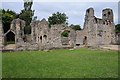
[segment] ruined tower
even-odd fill
[[[106,24],[107,25],[109,26],[107,28],[108,30],[109,37],[111,37],[111,44],[116,44],[115,37],[115,30],[114,17],[112,9],[108,8],[104,9],[102,11],[102,18],[104,22],[105,20]]]
[[[82,31],[77,31],[77,40],[78,39],[80,39],[75,41],[78,41],[77,44],[81,44],[89,46],[94,46],[96,47],[100,45],[107,45],[114,44],[115,42],[115,27],[113,18],[114,18],[112,9],[107,8],[102,10],[102,18],[98,18],[95,16],[94,15],[94,9],[92,8],[88,8],[86,11],[85,18],[84,27]],[[80,34],[82,34],[82,36],[78,36]]]
[[[84,27],[82,27],[88,29],[88,26],[86,25],[90,24],[88,22],[92,21],[92,20],[94,17],[94,9],[92,8],[88,8],[86,11],[85,18]]]
[[[114,17],[112,9],[107,8],[103,10],[102,11],[102,19],[105,20],[109,20],[110,22],[114,22],[113,17]]]
[[[93,17],[94,15],[94,9],[92,8],[90,8],[86,10],[86,15],[84,16],[89,17]]]

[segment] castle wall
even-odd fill
[[[31,25],[31,35],[25,35],[24,32],[25,23],[23,20],[17,19],[16,19],[11,22],[11,26],[10,31],[14,32],[15,34],[16,50],[46,50],[54,48],[61,48],[74,47],[79,45],[94,46],[96,47],[100,45],[104,45],[115,44],[119,37],[117,34],[115,38],[115,27],[113,17],[113,11],[110,9],[104,9],[102,12],[102,19],[98,18],[97,19],[94,15],[94,9],[92,8],[90,8],[86,10],[84,26],[83,30],[78,30],[76,31],[67,26],[68,25],[63,24],[51,25],[51,29],[49,26],[48,22],[44,19],[43,19],[40,21],[32,21],[30,25]],[[63,37],[62,38],[61,33],[66,30],[69,31],[69,36],[67,37]],[[1,41],[2,43],[2,36],[0,33],[0,43]],[[2,33],[2,29],[0,29],[0,32],[1,34]],[[26,41],[22,38],[25,38],[25,36],[27,40]],[[2,26],[1,24],[0,27]],[[1,49],[1,45],[0,47]]]
[[[81,44],[86,45],[89,46],[93,46],[106,45],[113,44],[117,43],[115,41],[115,26],[113,22],[113,13],[111,9],[104,9],[102,12],[102,19],[98,18],[97,19],[94,15],[94,10],[91,8],[87,9],[86,12],[84,26],[83,30],[79,31],[76,31],[76,44]],[[84,43],[84,39],[85,41],[84,37],[86,37],[86,39],[85,44]]]

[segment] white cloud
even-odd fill
[[[20,12],[23,8],[23,2],[3,2],[2,4],[2,8],[5,9],[9,9],[14,11],[18,13],[20,13]]]

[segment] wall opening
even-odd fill
[[[76,46],[80,46],[80,44],[76,44]]]
[[[85,36],[83,40],[83,45],[87,45],[87,37]]]
[[[40,36],[40,40],[42,44],[42,36]]]
[[[69,33],[71,32],[68,30],[64,30],[61,34],[61,39],[62,45],[70,45],[69,35],[71,35]]]
[[[10,44],[15,44],[15,34],[11,31],[7,33],[5,37],[5,45]]]
[[[110,15],[110,12],[108,12],[108,15]]]
[[[105,16],[106,16],[106,14],[102,15]]]
[[[66,30],[61,33],[61,37],[69,37],[69,35],[70,31]]]
[[[45,40],[47,39],[47,35],[45,35],[43,36]]]
[[[25,35],[23,38],[24,43],[25,42],[27,42],[27,39]]]

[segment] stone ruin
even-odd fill
[[[47,50],[61,48],[73,48],[77,46],[82,46],[80,45],[95,47],[99,47],[100,45],[104,45],[117,44],[118,40],[118,35],[116,38],[115,31],[115,27],[113,17],[113,12],[112,10],[107,8],[102,11],[102,19],[100,19],[94,16],[94,9],[92,8],[90,8],[86,10],[84,26],[83,30],[78,30],[76,31],[64,24],[59,24],[53,25],[52,24],[50,28],[48,22],[44,19],[40,20],[42,21],[36,20],[31,22],[31,34],[29,35],[25,35],[24,33],[25,21],[24,21],[20,19],[19,18],[12,21],[11,24],[10,29],[4,34],[2,34],[2,25],[0,25],[0,42],[2,42],[0,48],[4,50],[4,44],[6,40],[8,34],[9,34],[13,35],[10,37],[14,37],[15,45],[15,50]],[[61,36],[62,32],[65,32],[63,31],[68,31],[69,33],[68,37],[65,37]]]
[[[94,46],[96,47],[100,45],[103,45],[116,44],[115,29],[115,27],[113,17],[113,13],[112,9],[107,9],[109,8],[102,10],[102,19],[98,18],[94,16],[94,9],[92,8],[90,8],[86,10],[86,12],[84,26],[83,30],[79,31],[76,31],[76,43],[81,45],[81,44],[83,45],[84,44],[88,46]]]

